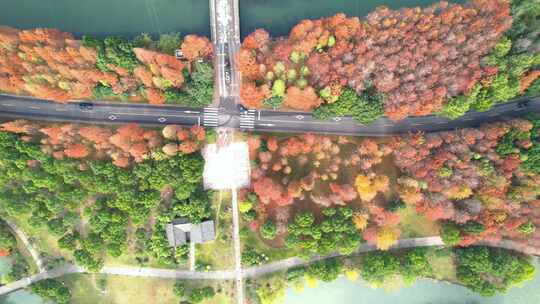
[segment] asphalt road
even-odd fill
[[[508,103],[500,104],[485,112],[470,112],[455,120],[451,120],[433,115],[417,117],[410,117],[398,122],[393,122],[386,118],[382,118],[369,125],[362,125],[357,123],[350,117],[335,118],[328,121],[321,121],[314,118],[310,113],[298,112],[286,112],[263,110],[251,110],[247,111],[231,108],[211,108],[199,109],[169,105],[157,105],[126,103],[116,103],[93,101],[91,110],[83,107],[80,102],[72,102],[64,104],[51,102],[30,97],[24,97],[9,95],[0,95],[0,117],[8,119],[19,118],[53,121],[65,121],[109,124],[122,123],[137,123],[142,125],[155,126],[170,124],[175,124],[187,126],[200,125],[207,127],[227,127],[250,131],[300,133],[305,132],[350,135],[373,136],[382,136],[417,131],[429,132],[476,126],[490,121],[526,115],[530,113],[540,113],[540,97],[519,99]]]
[[[460,118],[453,120],[434,115],[411,117],[395,122],[383,117],[368,125],[363,125],[356,122],[350,117],[344,117],[334,118],[327,121],[316,120],[310,113],[292,112],[260,111],[256,115],[254,130],[272,132],[303,132],[324,133],[346,135],[383,136],[418,131],[430,132],[477,126],[490,121],[522,116],[527,114],[540,112],[540,96],[533,99],[525,98],[502,104],[497,105],[488,111],[482,112],[470,111]]]
[[[2,94],[0,97],[0,116],[8,118],[23,118],[40,120],[44,120],[101,123],[129,123],[133,122],[145,125],[164,125],[168,124],[191,125],[202,124],[202,109],[175,106],[126,103],[115,103],[92,101],[92,109],[86,109],[80,105],[86,102],[72,102],[64,104],[46,101],[29,97],[24,97]]]

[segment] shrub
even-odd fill
[[[275,238],[277,234],[277,228],[275,224],[272,220],[267,220],[262,226],[260,230],[261,236],[266,239],[270,239],[270,240]]]
[[[518,229],[521,233],[526,234],[531,234],[535,232],[536,228],[536,227],[533,222],[529,220],[529,221],[519,226]]]
[[[52,279],[45,279],[45,280],[37,282],[31,285],[32,292],[46,299],[54,302],[58,304],[66,304],[70,303],[71,297],[71,293],[69,289],[65,285],[59,281]]]
[[[181,37],[180,33],[169,33],[165,34],[161,34],[157,43],[157,48],[162,52],[170,55],[174,55],[176,49],[180,48],[181,42]]]
[[[456,249],[457,261],[457,278],[459,282],[474,291],[484,296],[492,296],[498,293],[505,293],[509,287],[533,278],[535,273],[535,268],[527,258],[509,251],[485,247],[474,246],[472,247]]]
[[[446,222],[441,225],[440,231],[440,235],[443,242],[448,246],[454,246],[458,244],[461,240],[460,231],[456,225],[452,223]]]

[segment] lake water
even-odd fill
[[[79,35],[86,34],[101,36],[108,34],[115,34],[129,36],[133,36],[143,32],[156,34],[169,32],[194,33],[209,35],[210,31],[209,18],[209,6],[207,0],[0,0],[0,24],[21,28],[48,27],[53,27]]]
[[[410,287],[388,292],[381,289],[374,289],[361,281],[352,282],[344,278],[339,279],[330,283],[319,282],[318,288],[306,288],[302,293],[298,293],[291,289],[288,290],[284,304],[296,304],[300,303],[319,304],[337,303],[342,304],[425,304],[530,304],[540,303],[540,264],[537,258],[535,264],[538,273],[533,280],[524,283],[523,286],[510,289],[507,294],[488,298],[480,296],[463,287],[447,283],[428,280],[422,280]]]
[[[5,274],[9,272],[11,267],[11,262],[9,258],[7,257],[0,257],[0,277]]]
[[[9,294],[8,296],[3,296],[5,297],[0,296],[0,304],[44,304],[44,302],[39,296],[32,294],[29,292],[25,290],[20,290]]]
[[[240,0],[240,7],[241,29],[242,35],[246,35],[258,28],[266,28],[273,36],[284,35],[288,35],[290,28],[303,19],[314,19],[322,17],[331,16],[337,13],[342,12],[350,16],[364,17],[378,6],[384,5],[394,9],[402,7],[421,6],[426,6],[439,1],[427,0],[318,0],[294,0],[290,1],[276,0]],[[461,3],[466,1],[461,0],[459,1],[448,1],[450,2]]]
[[[22,28],[53,27],[79,35],[86,34],[101,36],[108,34],[116,34],[131,37],[143,32],[155,34],[177,31],[183,33],[195,33],[208,36],[210,32],[208,0],[0,0],[0,24]],[[245,36],[257,28],[264,27],[274,35],[287,35],[292,26],[302,19],[329,16],[340,11],[352,16],[364,16],[381,4],[394,8],[409,6],[428,5],[437,1],[428,0],[288,0],[240,0],[241,34]]]

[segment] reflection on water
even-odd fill
[[[540,275],[537,274],[534,280],[524,283],[522,287],[511,288],[507,294],[486,298],[476,294],[463,287],[447,283],[423,280],[408,288],[404,288],[391,292],[387,292],[382,289],[374,289],[360,281],[352,282],[342,278],[330,283],[320,283],[316,289],[306,288],[303,293],[298,293],[289,288],[284,304],[295,304],[299,303],[322,304],[332,303],[347,304],[375,303],[380,304],[473,304],[515,304],[540,303]],[[536,258],[535,263],[538,272],[540,261]]]

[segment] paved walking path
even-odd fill
[[[232,207],[233,229],[233,241],[235,264],[235,266],[234,273],[235,271],[236,291],[237,304],[243,304],[244,302],[243,271],[241,263],[241,249],[239,227],[239,212],[237,194],[237,189],[233,188],[232,190]]]
[[[149,277],[190,280],[238,280],[238,270],[211,271],[207,272],[182,270],[165,269],[145,267],[116,266],[114,267],[105,267],[99,272],[103,274],[131,276],[138,277]],[[338,253],[326,256],[306,260],[296,257],[286,259],[259,266],[244,268],[241,273],[241,278],[252,278],[295,267],[303,266],[316,261],[340,256]],[[44,279],[60,277],[64,275],[78,273],[84,273],[88,272],[84,268],[73,265],[67,265],[34,275],[8,284],[0,287],[0,295],[5,294],[27,287],[33,283]],[[400,240],[389,250],[393,250],[417,247],[442,246],[444,244],[439,236],[405,239]],[[512,241],[505,240],[496,244],[492,243],[480,243],[484,245],[519,251],[527,254],[540,256],[540,249],[526,248]],[[377,250],[374,245],[363,244],[357,251],[352,254],[353,256],[368,252]]]
[[[196,261],[196,250],[195,243],[191,242],[189,248],[189,267],[190,271],[195,271]]]

